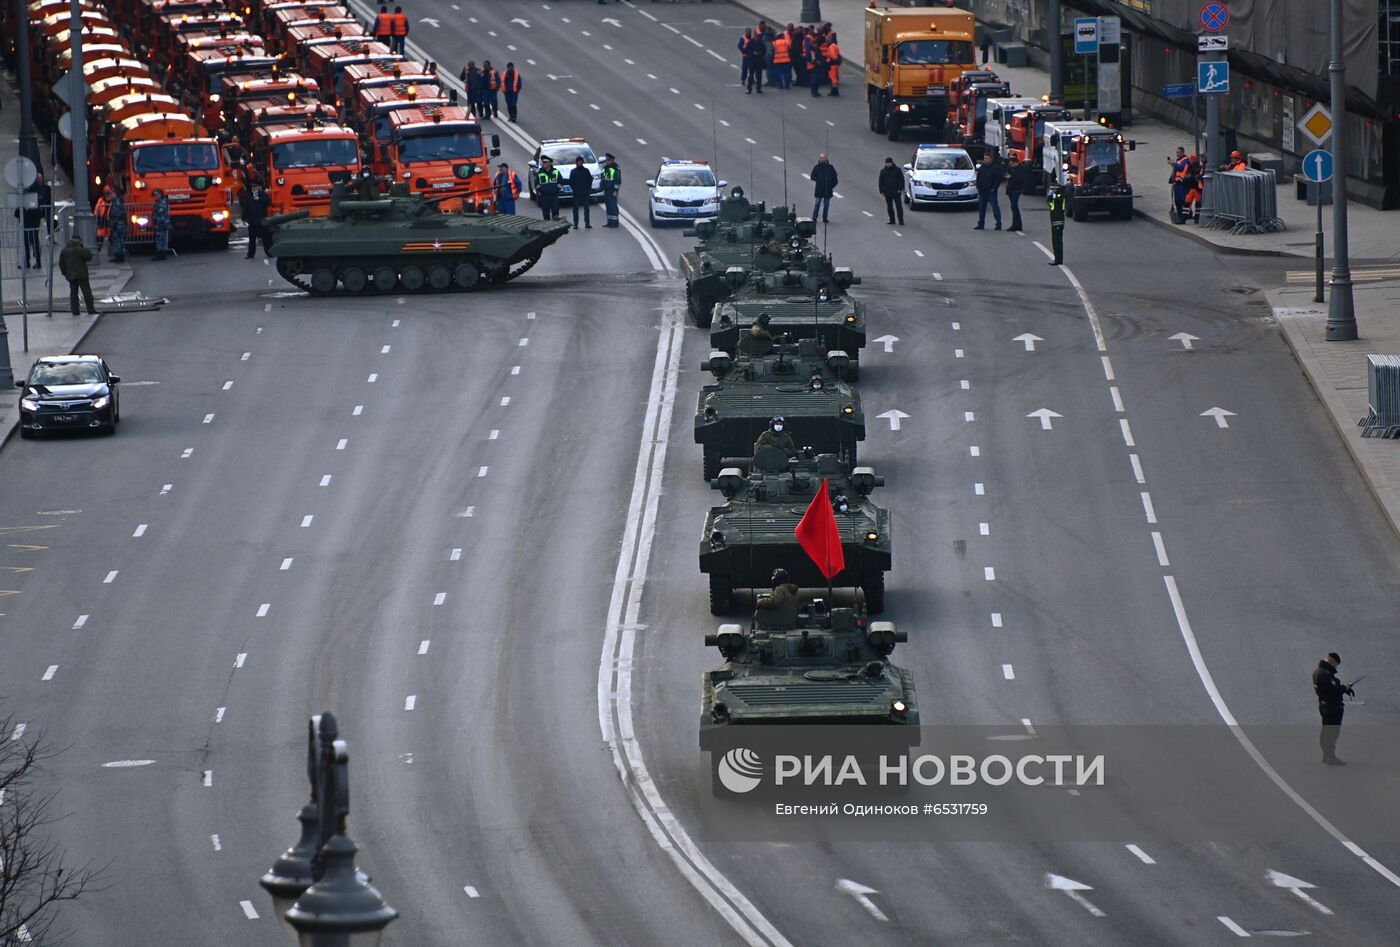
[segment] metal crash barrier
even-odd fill
[[[1368,414],[1359,422],[1363,437],[1400,438],[1400,356],[1369,354],[1367,358],[1368,398]]]
[[[1253,234],[1283,232],[1287,227],[1277,214],[1277,182],[1273,170],[1218,171],[1210,177],[1207,184],[1208,201],[1213,211],[1213,217],[1205,226],[1228,231],[1233,234]]]

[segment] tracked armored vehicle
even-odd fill
[[[729,274],[733,269],[769,271],[785,267],[806,268],[810,259],[821,259],[821,252],[809,242],[816,225],[808,218],[797,218],[789,208],[779,206],[769,213],[762,202],[751,204],[745,199],[730,197],[721,202],[719,215],[715,220],[698,222],[692,233],[701,239],[696,248],[680,255],[680,270],[686,281],[687,309],[696,326],[709,327],[715,303],[732,297],[735,284]]]
[[[514,215],[487,215],[476,213],[439,213],[439,199],[403,194],[367,199],[350,199],[341,185],[333,198],[329,217],[310,218],[304,209],[267,218],[266,253],[276,258],[277,272],[288,282],[314,295],[326,295],[339,288],[348,294],[464,291],[502,284],[528,271],[539,259],[544,249],[569,231],[568,223]]]
[[[815,338],[782,343],[745,334],[737,358],[716,350],[700,366],[715,375],[715,383],[704,386],[699,396],[695,419],[694,440],[703,446],[703,474],[707,481],[719,476],[723,457],[752,455],[754,443],[774,415],[784,416],[786,429],[799,447],[812,447],[816,452],[836,454],[852,468],[856,463],[856,444],[866,436],[859,390],[842,379],[849,358],[839,349],[819,356]]]
[[[749,630],[737,624],[721,624],[717,634],[706,635],[705,644],[719,649],[725,664],[702,675],[702,702],[699,725],[700,750],[711,754],[714,793],[720,797],[728,794],[718,770],[720,759],[744,738],[736,729],[758,725],[856,725],[880,727],[880,731],[859,731],[859,750],[897,752],[919,744],[919,713],[912,673],[888,660],[896,645],[908,640],[891,622],[869,621],[860,590],[839,590],[849,601],[843,605],[828,599],[824,591],[794,599],[777,595],[761,599]]]
[[[700,542],[700,570],[709,576],[711,612],[728,615],[734,607],[734,589],[766,587],[773,571],[783,567],[800,587],[825,587],[829,584],[795,539],[794,531],[824,479],[828,480],[836,522],[841,538],[846,569],[832,578],[832,585],[862,588],[871,614],[883,611],[885,590],[884,573],[891,568],[891,523],[889,513],[869,500],[870,491],[884,483],[870,468],[849,468],[835,455],[803,451],[791,461],[780,448],[766,446],[754,452],[751,460],[729,459],[711,486],[725,494],[725,503],[709,509]]]
[[[862,281],[848,267],[834,267],[828,257],[807,260],[805,267],[783,267],[767,273],[731,271],[729,278],[735,287],[733,297],[715,307],[710,336],[711,349],[737,354],[739,342],[759,316],[766,313],[772,317],[768,328],[775,337],[786,335],[795,339],[812,338],[818,341],[819,350],[841,350],[849,355],[846,379],[853,381],[859,379],[859,355],[866,342],[866,308],[864,302],[850,296],[846,289]]]

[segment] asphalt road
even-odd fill
[[[1386,689],[1400,669],[1387,629],[1400,550],[1253,290],[1281,279],[1278,264],[1218,257],[1145,221],[1070,224],[1066,273],[1045,266],[1046,216],[1031,202],[1025,236],[973,231],[967,212],[917,213],[888,228],[873,186],[881,158],[910,152],[868,132],[856,82],[839,101],[795,92],[744,96],[731,66],[735,29],[752,19],[733,5],[428,2],[410,39],[454,73],[466,58],[514,59],[525,72],[520,128],[502,144],[520,168],[526,139],[581,134],[621,159],[625,208],[641,228],[569,234],[527,277],[496,293],[319,301],[293,295],[265,263],[202,253],[139,268],[134,287],[173,298],[164,311],[105,317],[87,340],[129,383],[118,437],[7,443],[0,453],[7,568],[3,626],[2,708],[65,750],[52,764],[67,818],[56,829],[73,858],[110,862],[109,887],[64,910],[76,944],[286,943],[255,880],[295,835],[306,715],[334,709],[352,753],[351,829],[364,867],[400,912],[391,943],[1215,943],[1253,931],[1306,931],[1326,942],[1387,943],[1398,926],[1393,829],[1359,821],[1340,800],[1368,768],[1279,775],[1356,850],[1327,835],[1296,805],[1296,840],[1270,843],[720,844],[695,727],[699,674],[718,660],[701,642],[713,626],[694,552],[709,492],[689,430],[705,333],[681,326],[681,285],[665,267],[689,242],[675,229],[646,240],[644,182],[661,155],[706,157],[751,195],[808,206],[802,171],[827,150],[843,178],[823,240],[863,277],[872,335],[899,339],[867,350],[862,383],[871,432],[861,456],[889,480],[876,497],[898,517],[888,616],[911,634],[895,658],[915,671],[925,721],[992,725],[1314,723],[1307,677],[1319,654],[1335,648],[1372,683],[1347,722],[1395,723],[1400,704]],[[1265,880],[1271,869],[1315,884],[1310,901]],[[1282,791],[1262,768],[1242,791],[1272,801]],[[1050,873],[1088,885],[1076,898],[1046,885]],[[875,889],[867,906],[836,886],[844,879]],[[873,416],[894,408],[908,415],[895,432]]]

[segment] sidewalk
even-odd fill
[[[1352,201],[1347,207],[1356,317],[1362,338],[1354,343],[1325,341],[1326,304],[1312,303],[1316,209],[1297,199],[1292,181],[1279,187],[1278,212],[1288,229],[1281,233],[1237,236],[1191,224],[1177,225],[1170,222],[1171,187],[1168,181],[1168,158],[1179,144],[1191,148],[1190,132],[1138,113],[1124,134],[1137,145],[1129,158],[1129,172],[1136,196],[1136,215],[1217,249],[1221,253],[1299,258],[1294,269],[1286,274],[1288,285],[1265,293],[1283,332],[1363,476],[1396,531],[1400,534],[1400,440],[1363,439],[1357,422],[1367,414],[1367,354],[1400,354],[1400,212],[1385,213]],[[824,0],[821,11],[840,38],[848,75],[858,76],[862,67],[865,0]],[[1008,68],[997,64],[996,70],[1018,95],[1038,96],[1048,91],[1048,73],[1036,68]],[[797,6],[790,0],[740,0],[740,6],[780,27],[791,21]],[[1331,207],[1324,208],[1324,230],[1329,248],[1332,240]],[[859,90],[858,79],[844,83]]]

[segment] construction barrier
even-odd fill
[[[1212,210],[1213,216],[1206,225],[1215,229],[1227,230],[1233,234],[1253,234],[1282,232],[1287,228],[1277,213],[1277,182],[1273,170],[1218,171],[1206,180],[1206,203]]]

